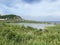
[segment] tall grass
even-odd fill
[[[28,27],[21,26],[17,25],[13,25],[5,23],[0,23],[0,45],[60,45],[60,25],[57,25],[53,27],[49,27],[46,29],[44,30],[46,31],[42,31],[40,28],[40,30],[36,29],[33,28],[28,26]]]

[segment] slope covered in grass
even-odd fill
[[[12,25],[5,23],[7,24],[3,23],[0,23],[0,45],[60,45],[60,25],[58,25],[54,27],[50,27],[46,29],[44,30],[46,31],[42,31],[40,28],[40,30],[36,29],[33,28],[28,26],[28,27],[21,26],[17,25]]]

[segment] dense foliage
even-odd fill
[[[0,15],[0,19],[4,19],[6,20],[1,22],[9,22],[7,23],[14,22],[19,22],[23,20],[22,17],[12,14],[8,14],[10,15]]]
[[[0,45],[60,45],[60,25],[58,25],[54,27],[48,27],[47,29],[43,30],[39,29],[41,30],[35,29],[33,28],[28,26],[28,27],[21,26],[17,25],[13,25],[5,23],[0,23]]]
[[[0,15],[0,18],[4,19],[7,18],[12,19],[10,18],[14,19],[12,18],[17,17],[17,16],[13,14],[10,14],[6,15]],[[19,17],[21,18],[20,15]]]

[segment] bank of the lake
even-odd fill
[[[0,45],[60,45],[60,24],[52,27],[47,27],[45,30],[44,32],[42,29],[38,29],[40,30],[27,26],[28,27],[18,25],[14,25],[5,23],[0,23]]]
[[[19,25],[23,26],[23,24],[26,28],[28,26],[39,29],[44,29],[45,27],[54,26],[56,25],[54,24],[47,24],[43,23],[45,24],[37,23],[8,23],[14,25]]]

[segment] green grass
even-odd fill
[[[17,25],[13,25],[6,23],[0,23],[0,45],[60,45],[60,25],[57,25],[53,27],[48,27],[44,30],[46,31],[42,31],[40,28],[40,30],[36,29],[33,28],[28,26],[28,27],[21,26]]]

